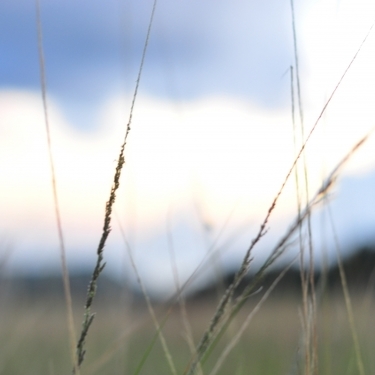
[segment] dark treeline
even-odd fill
[[[374,292],[375,280],[375,246],[370,246],[361,248],[344,258],[342,262],[346,279],[350,290],[354,291],[369,292]],[[343,289],[338,264],[336,264],[327,269],[316,269],[315,278],[316,291],[328,290],[332,292],[339,292]],[[190,298],[194,300],[204,299],[220,295],[220,291],[230,285],[235,275],[235,271],[231,271],[223,274],[219,281],[210,284],[193,294]],[[301,293],[301,276],[299,267],[291,267],[278,284],[274,293],[282,294],[285,293]],[[281,272],[281,268],[276,267],[268,271],[260,281],[255,290],[261,287],[264,289],[268,288]],[[243,282],[238,287],[237,294],[241,292],[253,280],[253,276],[250,271],[249,274]]]
[[[43,298],[63,298],[63,287],[61,275],[57,273],[53,275],[42,275],[9,277],[5,278],[0,277],[0,298],[16,298],[31,302]],[[375,284],[375,246],[362,248],[343,259],[343,265],[350,290],[371,291]],[[141,303],[143,299],[138,288],[127,282],[119,283],[103,274],[98,286],[98,302],[116,300],[120,297],[131,296],[132,300]],[[188,294],[188,298],[191,302],[219,297],[233,279],[235,271],[226,270],[217,279]],[[339,270],[337,264],[326,270],[318,270],[315,274],[315,281],[318,290],[340,291],[342,287]],[[301,293],[301,287],[300,271],[297,266],[289,270],[277,286],[274,293],[280,294],[285,293]],[[70,282],[73,299],[81,303],[84,299],[91,274],[84,271],[75,273],[70,276]],[[280,273],[281,269],[276,267],[268,271],[257,287],[267,288]],[[251,282],[253,277],[250,272],[238,288],[237,294]]]

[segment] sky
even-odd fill
[[[243,256],[291,166],[302,138],[297,101],[295,105],[296,130],[293,134],[290,65],[296,70],[290,1],[185,1],[158,0],[126,153],[126,161],[114,214],[111,233],[105,252],[108,274],[133,279],[127,251],[131,250],[141,274],[151,291],[157,293],[174,290],[173,267],[174,261],[182,283],[210,252],[217,254],[203,266],[202,280],[212,277],[216,266],[234,267]],[[104,207],[109,194],[120,146],[124,136],[153,1],[116,0],[83,2],[67,1],[60,3],[41,0],[41,15],[52,145],[68,262],[72,271],[92,267],[103,223]],[[60,260],[40,86],[35,1],[5,0],[0,5],[0,253],[9,272],[57,272]],[[371,1],[306,0],[294,1],[301,97],[305,137],[317,120],[325,104],[375,21],[375,4]],[[306,157],[311,195],[354,145],[375,126],[375,60],[375,34],[371,32],[318,124],[307,146]],[[375,166],[374,139],[373,135],[344,167],[329,197],[336,229],[344,250],[374,241],[375,203]],[[269,223],[269,231],[254,251],[254,265],[260,263],[294,218],[297,208],[293,174]],[[323,249],[328,249],[328,257],[333,258],[333,230],[328,223],[326,208],[318,206],[312,221],[317,260]],[[294,95],[297,99],[297,83],[294,75]]]

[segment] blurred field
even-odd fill
[[[1,291],[0,338],[2,348],[0,352],[0,374],[9,375],[71,374],[64,300],[58,296],[30,297]],[[300,344],[301,327],[299,313],[301,297],[290,293],[278,293],[277,288],[274,293],[254,318],[239,344],[222,367],[220,374],[298,374],[303,372]],[[98,299],[94,310],[97,314],[87,341],[87,355],[81,374],[133,374],[156,334],[146,308],[128,296],[112,295],[106,297],[102,296]],[[321,297],[318,317],[319,345],[319,374],[357,374],[354,352],[344,301],[340,292]],[[352,294],[354,311],[366,374],[375,374],[375,359],[372,351],[375,346],[375,327],[373,313],[375,305],[369,294],[356,292]],[[178,372],[182,374],[190,356],[179,308],[174,306],[163,329]],[[189,321],[193,328],[196,343],[215,310],[215,300],[198,301],[188,303]],[[204,373],[209,374],[222,350],[240,326],[247,314],[251,311],[259,296],[251,298],[204,365]],[[140,373],[146,375],[171,374],[159,342],[157,339]],[[75,298],[75,322],[78,330],[82,317],[82,303]],[[167,309],[160,305],[154,305],[160,322],[165,315]]]

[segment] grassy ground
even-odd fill
[[[0,339],[2,346],[0,353],[0,374],[39,374],[62,374],[71,372],[65,309],[63,301],[58,299],[39,299],[34,301],[24,302],[16,300],[2,304],[0,322]],[[288,295],[278,296],[275,290],[275,295],[270,298],[255,317],[238,345],[220,370],[219,374],[298,374],[303,372],[300,344],[300,321],[299,316],[300,298]],[[87,357],[81,370],[81,374],[133,374],[154,337],[155,331],[146,309],[132,307],[120,301],[107,301],[106,304],[97,305],[95,309],[98,313],[90,336],[87,341]],[[332,296],[326,296],[322,299],[318,317],[319,347],[319,374],[357,374],[354,351],[344,301],[340,294]],[[372,351],[375,346],[375,328],[372,315],[374,303],[360,295],[352,297],[356,322],[366,374],[375,374],[375,362]],[[164,329],[165,336],[178,372],[181,375],[190,358],[189,349],[182,328],[180,311],[176,308],[170,315]],[[211,317],[215,307],[214,302],[200,302],[188,305],[189,320],[193,328],[195,341],[197,341]],[[204,373],[209,374],[222,350],[237,331],[246,316],[255,304],[255,297],[240,313],[204,365]],[[171,373],[160,344],[157,339],[140,373],[147,375],[162,375]],[[82,310],[77,308],[75,317],[77,328],[80,322]],[[157,310],[160,319],[164,316],[166,310],[158,305]]]

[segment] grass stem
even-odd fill
[[[78,362],[75,352],[75,346],[76,338],[74,326],[72,300],[70,288],[69,274],[66,259],[66,252],[59,205],[56,177],[50,132],[49,115],[47,100],[47,89],[45,67],[42,26],[40,4],[40,0],[35,0],[36,12],[37,36],[38,42],[39,62],[41,87],[45,126],[51,175],[54,204],[56,222],[60,247],[60,254],[63,280],[64,292],[66,304],[67,321],[69,333],[71,354],[71,359],[74,371],[79,375]]]

